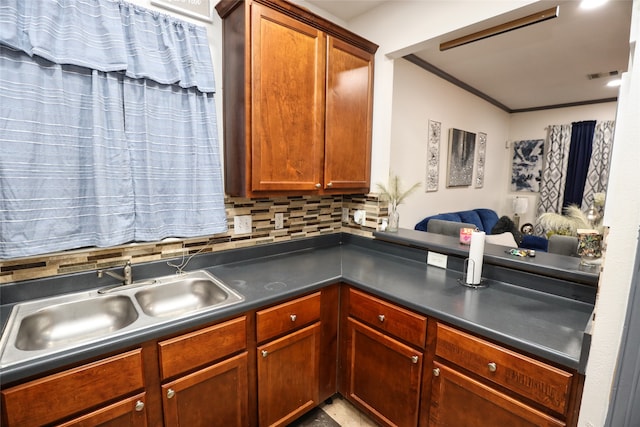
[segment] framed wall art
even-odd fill
[[[211,5],[210,0],[151,0],[151,4],[188,16],[208,22],[213,22],[211,15]]]
[[[448,159],[447,182],[447,187],[471,186],[472,182],[474,164],[475,144],[476,134],[458,129],[451,128],[449,132],[449,148]]]
[[[475,188],[482,188],[484,183],[484,178],[486,158],[486,151],[487,133],[478,132],[478,150],[476,164],[476,169]]]
[[[544,146],[544,139],[536,140],[523,140],[513,142],[512,172],[511,183],[511,191],[518,192],[539,192],[542,175],[542,170]]]
[[[433,192],[438,190],[439,180],[440,145],[441,135],[441,123],[436,121],[429,120],[427,152],[426,167],[426,175],[425,192]]]

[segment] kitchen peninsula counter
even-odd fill
[[[566,276],[560,279],[497,265],[487,265],[486,288],[473,290],[459,284],[464,251],[454,245],[447,248],[440,240],[435,240],[441,252],[449,255],[448,269],[427,265],[425,248],[401,242],[392,242],[343,234],[334,234],[313,238],[196,256],[189,264],[188,271],[206,269],[245,297],[244,302],[210,313],[197,313],[148,330],[133,332],[125,336],[61,351],[52,356],[17,363],[0,369],[2,383],[12,382],[66,365],[94,357],[282,301],[339,282],[344,282],[418,312],[531,354],[584,373],[589,343],[588,329],[595,301],[595,287],[572,281]],[[42,294],[57,288],[59,292],[77,292],[90,283],[93,288],[105,287],[105,283],[97,280],[95,272],[3,285],[0,289],[2,296],[2,325],[4,329],[11,306],[23,300],[47,296]],[[173,274],[175,270],[162,261],[133,266],[134,280]],[[504,250],[498,246],[489,250]]]

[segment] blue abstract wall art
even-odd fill
[[[539,139],[537,140],[528,140],[514,141],[513,146],[512,173],[511,184],[511,191],[520,192],[539,192],[542,175],[543,156],[544,148],[544,140]]]

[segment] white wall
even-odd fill
[[[394,74],[390,163],[391,173],[399,175],[406,188],[418,181],[422,183],[420,190],[414,193],[399,207],[401,228],[411,228],[424,217],[438,213],[484,207],[509,214],[503,211],[504,197],[506,190],[505,176],[507,175],[506,164],[503,160],[509,125],[509,114],[475,96],[403,59],[395,59],[394,64]],[[448,134],[450,127],[475,133],[482,132],[487,134],[485,182],[483,188],[465,187],[446,188],[448,149]],[[434,192],[425,192],[428,131],[428,120],[441,122],[439,189]]]
[[[636,45],[640,34],[640,1],[634,0],[631,33],[631,58],[628,72],[624,76],[619,98],[619,106],[616,122],[611,170],[603,223],[610,228],[607,244],[606,258],[601,273],[591,349],[588,363],[579,423],[581,427],[598,427],[603,425],[606,417],[627,307],[640,226],[640,196],[637,179],[640,162],[640,145],[637,140],[640,133],[640,69],[637,63],[640,59],[640,46]]]

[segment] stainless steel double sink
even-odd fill
[[[243,301],[244,297],[204,269],[192,272],[162,277],[110,288],[100,291],[96,290],[43,299],[17,304],[12,311],[0,341],[0,368],[71,348],[119,336],[171,321],[197,313],[214,311]]]

